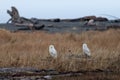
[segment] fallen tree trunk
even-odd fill
[[[12,11],[8,10],[7,9],[7,13],[12,17],[7,21],[8,24],[11,20],[11,23],[17,26],[26,26],[30,29],[33,30],[38,29],[36,30],[41,29],[45,26],[43,25],[44,24],[40,25],[37,23],[32,21],[32,20],[22,17],[21,18],[18,11],[15,7],[11,7]]]

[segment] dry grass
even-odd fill
[[[8,31],[4,30],[0,30],[0,67],[33,67],[41,69],[56,69],[60,71],[71,71],[84,70],[103,69],[110,68],[114,69],[118,69],[120,70],[120,31],[119,29],[117,30],[110,30],[102,32],[97,31],[93,31],[85,32],[81,34],[68,33],[64,34],[57,33],[55,34],[51,34],[43,32],[32,32],[34,33],[20,32],[12,33]],[[90,48],[92,55],[93,56],[89,59],[84,58],[82,52],[82,43],[85,43],[83,42],[87,43],[89,48]],[[50,56],[48,52],[48,47],[50,44],[54,44],[58,52],[58,57],[59,58],[55,59],[50,58]]]

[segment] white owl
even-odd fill
[[[83,53],[88,57],[92,56],[91,55],[90,50],[85,42],[82,47],[83,47]]]
[[[49,51],[50,55],[54,58],[57,58],[57,52],[55,48],[54,49],[54,45],[50,45],[49,47]]]
[[[94,20],[95,19],[90,19],[87,24],[90,25],[95,25]]]

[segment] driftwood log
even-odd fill
[[[40,29],[44,28],[44,27],[43,23],[42,25],[37,22],[35,22],[30,19],[24,18],[25,17],[20,17],[18,10],[14,7],[12,5],[11,10],[12,11],[8,10],[7,9],[7,13],[12,17],[7,21],[7,23],[11,23],[10,22],[15,25],[18,26],[26,26],[30,29],[33,30],[35,30],[38,29],[36,30]]]

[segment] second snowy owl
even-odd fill
[[[88,57],[92,56],[91,55],[90,50],[85,42],[82,47],[83,47],[83,53]]]

